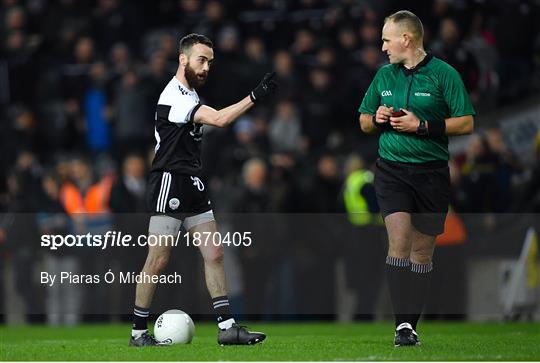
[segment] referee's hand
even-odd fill
[[[379,107],[376,112],[375,119],[376,123],[383,124],[389,121],[393,111],[393,107],[379,106]]]
[[[401,132],[415,133],[418,129],[420,121],[412,112],[405,109],[401,109],[405,114],[399,117],[390,117],[390,123],[394,130]]]

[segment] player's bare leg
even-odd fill
[[[247,345],[260,343],[266,338],[265,334],[258,332],[251,332],[238,325],[230,313],[229,303],[227,295],[226,282],[223,255],[224,257],[223,246],[220,244],[214,244],[214,241],[220,241],[220,237],[215,235],[217,230],[215,221],[210,221],[193,226],[189,231],[192,236],[197,232],[204,236],[210,235],[208,239],[206,237],[202,238],[200,249],[204,262],[205,276],[207,288],[211,297],[217,316],[219,330],[218,335],[218,343],[222,345]]]
[[[161,242],[164,245],[149,246],[149,251],[144,265],[140,274],[144,274],[148,276],[159,275],[167,265],[170,257],[173,239],[174,237],[170,235],[160,235],[152,234],[151,236],[155,236],[156,240]],[[156,288],[156,283],[142,281],[136,285],[136,292],[135,305],[142,308],[149,308],[151,304]]]
[[[208,243],[204,243],[207,237],[203,237],[203,242],[199,248],[204,261],[205,279],[208,291],[212,299],[221,296],[227,295],[226,282],[225,277],[224,262],[223,258],[224,254],[222,245],[215,245],[212,241],[219,241],[219,237],[214,238],[212,237],[217,230],[215,221],[211,221],[192,227],[189,232],[192,235],[197,232],[204,236],[206,234],[210,234],[210,238],[208,238]]]
[[[150,220],[149,232],[148,236],[149,246],[148,254],[144,265],[141,272],[141,276],[150,276],[159,275],[167,265],[170,256],[174,238],[180,227],[181,222],[174,218],[167,216],[153,216]],[[130,343],[131,346],[145,346],[158,344],[152,336],[147,333],[147,319],[149,315],[149,310],[156,288],[156,284],[148,281],[143,278],[141,282],[137,283],[136,290],[133,328]]]

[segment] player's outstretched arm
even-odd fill
[[[259,102],[275,92],[277,85],[274,79],[275,77],[275,73],[268,73],[254,90],[250,94],[240,101],[234,104],[220,110],[216,110],[211,107],[204,105],[198,108],[194,116],[194,122],[211,125],[219,127],[225,127],[230,124],[252,107],[255,103]]]

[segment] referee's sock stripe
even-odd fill
[[[389,265],[399,267],[407,267],[411,265],[410,259],[408,258],[400,258],[389,256],[387,256],[386,259],[386,264]]]
[[[413,272],[422,274],[431,272],[433,269],[433,263],[425,264],[421,264],[411,263],[411,271]]]

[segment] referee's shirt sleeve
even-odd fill
[[[448,65],[447,71],[440,73],[441,77],[440,79],[444,98],[449,110],[450,117],[459,117],[469,115],[476,115],[475,111],[468,93],[459,73],[452,67]]]
[[[364,114],[375,114],[377,110],[380,105],[381,97],[378,86],[379,82],[379,78],[381,77],[381,70],[379,70],[375,76],[364,96],[363,100],[360,107],[359,106],[358,112]]]

